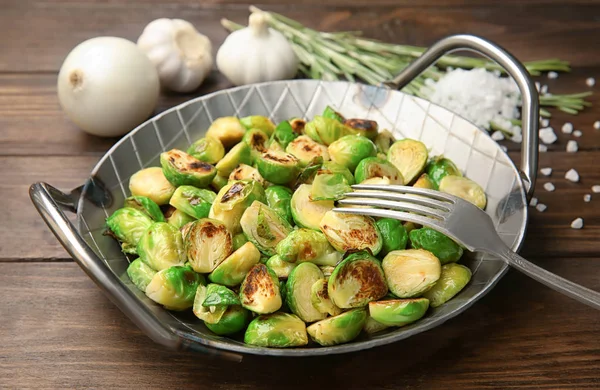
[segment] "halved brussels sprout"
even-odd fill
[[[286,148],[289,143],[295,139],[298,135],[294,130],[291,124],[287,121],[281,121],[277,126],[271,138],[269,145],[269,150],[276,150],[272,147],[272,144],[276,144],[281,147],[282,152]]]
[[[301,263],[292,270],[287,280],[286,286],[287,288],[287,296],[286,301],[290,310],[305,322],[314,322],[326,318],[326,315],[318,310],[312,305],[311,296],[311,288],[317,281],[324,278],[323,274],[317,266],[311,263]]]
[[[244,213],[240,221],[243,231],[247,238],[251,242],[264,254],[272,257],[275,253],[275,248],[280,241],[289,235],[292,230],[290,224],[281,217],[275,211],[259,201],[254,201],[250,207]]]
[[[277,253],[284,262],[295,263],[310,262],[317,265],[324,265],[335,266],[342,260],[342,254],[338,252],[331,246],[322,232],[317,231],[304,228],[300,228],[292,231],[282,240],[279,243],[276,248]]]
[[[318,172],[318,174],[326,174],[324,173],[333,174],[342,174],[346,178],[347,182],[351,185],[355,184],[355,179],[353,173],[349,169],[344,166],[331,161],[323,162],[321,169]]]
[[[449,263],[442,266],[440,278],[432,288],[423,294],[423,297],[429,299],[431,307],[438,307],[450,300],[464,288],[470,281],[472,274],[470,269],[462,265],[453,263]]]
[[[389,289],[395,295],[400,298],[410,298],[419,296],[432,287],[440,277],[441,271],[441,265],[439,259],[430,252],[422,249],[410,249],[408,250],[400,250],[389,252],[382,261],[382,265]]]
[[[304,130],[306,123],[307,122],[303,119],[299,118],[294,118],[289,120],[289,124],[290,124],[293,130],[297,135],[301,135],[304,134]]]
[[[204,300],[201,305],[205,307],[218,306],[223,306],[240,305],[241,303],[237,294],[228,288],[224,286],[217,284],[211,283],[206,286],[206,295]]]
[[[122,242],[124,251],[127,253],[135,253],[136,247],[140,239],[144,234],[147,228],[151,226],[154,222],[147,214],[133,208],[125,207],[124,208],[118,209],[110,216],[106,219],[106,225],[117,239]]]
[[[383,185],[391,185],[393,184],[389,178],[385,177],[374,177],[365,180],[359,184]],[[355,207],[364,207],[362,206],[352,206]],[[366,191],[364,190],[356,190],[359,191]]]
[[[132,283],[140,290],[145,292],[146,288],[156,273],[156,271],[147,265],[138,258],[129,264],[127,269],[127,273]]]
[[[193,302],[193,311],[194,315],[205,322],[205,324],[217,324],[221,320],[228,308],[229,307],[224,305],[216,306],[204,306],[203,304],[206,298],[208,290],[206,286],[201,283],[197,288]]]
[[[175,209],[173,209],[172,213],[168,216],[166,221],[178,229],[180,229],[186,224],[195,220],[195,218],[189,215],[182,211]]]
[[[197,221],[194,218],[192,221],[187,223],[180,228],[179,229],[184,240],[184,248],[185,250],[186,238],[187,240],[187,235],[190,229],[193,225],[193,222]]]
[[[229,181],[238,181],[243,180],[252,181],[256,181],[264,187],[266,183],[264,179],[260,174],[257,169],[251,166],[244,164],[240,164],[237,168],[233,170],[229,177]]]
[[[483,189],[475,182],[465,177],[455,176],[446,176],[440,181],[439,190],[446,193],[459,197],[469,202],[482,209],[484,209],[487,203],[487,198]]]
[[[340,252],[355,251],[369,249],[373,255],[377,255],[381,250],[383,243],[381,235],[375,224],[373,218],[367,216],[335,212],[331,210],[325,213],[320,224],[320,228],[334,248]]]
[[[215,164],[223,158],[225,154],[225,149],[222,143],[218,139],[210,137],[205,137],[200,139],[195,142],[188,148],[187,153],[197,159],[205,162],[209,164]]]
[[[260,130],[256,129],[252,129],[247,131],[242,140],[244,142],[250,147],[251,153],[251,159],[253,163],[264,153],[267,152],[267,145],[269,138],[266,133]]]
[[[371,301],[377,300],[385,296],[388,292],[385,276],[380,262],[364,250],[350,255],[339,264],[336,267],[333,273],[329,279],[328,288],[329,296],[335,305],[344,309],[349,308],[362,307],[367,305]]]
[[[256,162],[257,169],[264,179],[276,184],[286,184],[295,179],[299,172],[299,162],[297,158],[288,153],[270,150],[262,154],[261,156]]]
[[[462,174],[456,165],[449,159],[445,158],[442,156],[438,156],[429,162],[426,167],[426,172],[431,180],[434,184],[434,189],[438,189],[440,182],[444,177],[449,175],[456,176],[462,176]]]
[[[347,311],[333,317],[326,318],[307,327],[307,332],[315,342],[323,346],[330,346],[348,342],[354,340],[360,333],[367,319],[367,310],[362,308]]]
[[[246,275],[253,266],[259,263],[260,259],[260,253],[256,247],[250,242],[246,242],[216,267],[213,272],[208,275],[208,279],[212,282],[232,287],[241,284]]]
[[[267,267],[274,271],[278,278],[283,279],[287,279],[291,271],[295,268],[297,264],[288,262],[281,259],[280,255],[275,255],[270,257],[265,264]],[[283,292],[282,295],[283,297]]]
[[[186,235],[185,246],[188,260],[194,271],[201,273],[208,273],[212,271],[232,253],[232,238],[225,225],[220,221],[208,218],[204,218],[191,223],[189,230]]]
[[[211,186],[214,190],[218,192],[219,191],[228,183],[228,177],[220,176],[222,175],[217,174],[213,179],[212,183],[211,181]]]
[[[343,175],[338,173],[332,174],[326,173],[320,174],[320,173],[315,176],[312,184],[311,195],[311,200],[315,201],[326,200],[338,200],[343,198],[346,193],[352,192],[352,188]]]
[[[265,190],[267,205],[280,215],[281,217],[289,223],[292,224],[293,222],[291,210],[291,205],[292,191],[288,188],[283,186],[277,185],[273,185]]]
[[[413,187],[417,188],[430,189],[437,189],[437,187],[433,181],[431,179],[427,173],[423,173],[417,180],[413,185]]]
[[[336,119],[327,118],[322,116],[316,116],[306,124],[304,130],[305,134],[317,142],[328,146],[337,140],[347,135],[353,134],[354,131],[340,122]]]
[[[408,234],[401,221],[390,218],[382,218],[376,221],[377,228],[381,234],[383,243],[380,255],[383,256],[387,255],[390,251],[405,249],[408,239]]]
[[[296,157],[299,161],[300,166],[306,166],[316,157],[322,157],[324,161],[330,159],[327,147],[316,142],[307,136],[299,136],[287,145],[286,152]]]
[[[312,190],[312,185],[306,184],[302,184],[294,193],[292,196],[290,205],[293,219],[298,226],[315,230],[319,230],[321,221],[324,215],[329,211],[333,209],[334,205],[334,201],[311,201],[310,197]]]
[[[394,142],[396,142],[395,138],[391,132],[387,130],[383,130],[379,132],[374,141],[379,153],[387,155],[389,149]]]
[[[335,316],[341,313],[342,309],[336,306],[332,301],[329,296],[328,289],[328,284],[327,279],[323,278],[318,280],[312,285],[310,293],[310,301],[314,308],[321,313],[330,315]]]
[[[359,135],[348,135],[338,139],[329,145],[328,149],[331,160],[336,163],[346,167],[352,172],[354,172],[359,162],[365,158],[377,156],[376,148],[373,142],[367,138]]]
[[[218,321],[213,324],[205,321],[205,325],[209,330],[218,335],[230,335],[239,332],[245,328],[251,318],[250,312],[240,306],[229,306]]]
[[[145,213],[156,222],[165,222],[164,216],[159,206],[151,199],[145,196],[131,196],[126,198],[124,202],[124,207],[130,207],[136,209]]]
[[[264,264],[255,264],[249,271],[242,282],[239,293],[242,306],[249,310],[259,314],[266,314],[275,312],[280,309],[282,305],[282,301],[280,293],[279,281],[276,274]]]
[[[376,177],[382,178],[385,177],[389,178],[392,184],[403,185],[404,181],[402,175],[394,165],[388,161],[377,157],[367,157],[359,162],[355,171],[355,176],[356,182],[361,183],[368,179]]]
[[[411,248],[427,250],[437,257],[442,265],[444,264],[458,261],[461,257],[463,253],[463,248],[451,239],[439,232],[427,227],[422,227],[424,228],[412,230],[410,233]]]
[[[332,107],[328,105],[324,110],[322,116],[325,118],[334,119],[342,123],[343,123],[345,119],[339,112],[335,111]]]
[[[250,147],[244,142],[240,142],[231,148],[227,153],[215,166],[219,176],[227,177],[241,164],[252,164],[252,160],[251,151]]]
[[[156,222],[147,229],[140,239],[137,245],[137,252],[143,262],[155,270],[158,271],[174,266],[183,265],[186,260],[182,236],[178,229],[170,224],[162,222]]]
[[[209,213],[209,217],[215,219],[219,220],[224,223],[232,234],[240,233],[242,229],[240,223],[241,218],[246,209],[256,200],[262,202],[266,202],[264,189],[261,184],[255,181],[238,181],[230,183],[221,189],[217,195]]]
[[[376,121],[369,120],[365,119],[351,118],[353,119],[347,119],[343,121],[343,124],[350,128],[354,130],[354,134],[364,136],[374,141],[378,134],[378,125]]]
[[[335,269],[335,267],[333,266],[319,266],[325,277],[326,278],[328,279],[331,275]]]
[[[323,162],[323,157],[315,157],[307,166],[302,169],[291,187],[295,189],[299,187],[300,185],[305,184],[311,184],[314,178],[318,171],[322,168]]]
[[[275,130],[275,125],[268,117],[264,116],[256,115],[251,115],[253,116],[248,116],[240,119],[241,124],[248,130],[253,129],[257,129],[262,131],[269,136],[271,136]]]
[[[396,142],[389,148],[388,155],[388,159],[401,173],[404,179],[404,183],[407,184],[411,183],[424,169],[428,158],[428,152],[426,147],[422,142],[408,138]]]
[[[383,324],[375,320],[369,315],[364,325],[363,329],[368,335],[373,334],[379,332],[388,328],[389,326]]]
[[[196,188],[195,186],[183,185],[178,187],[170,200],[170,205],[183,212],[198,219],[208,217],[211,206],[214,202],[216,197],[215,193],[209,190]]]
[[[146,288],[145,293],[149,298],[170,310],[184,310],[193,306],[197,288],[203,284],[204,280],[203,276],[196,273],[188,266],[175,266],[161,270],[156,273]]]
[[[418,298],[414,299],[398,299],[378,301],[369,303],[369,314],[374,320],[384,325],[393,326],[403,326],[415,322],[424,316],[429,306],[429,300],[425,298]]]
[[[167,179],[164,174],[162,168],[158,167],[150,167],[139,171],[132,175],[129,182],[129,189],[132,195],[137,196],[146,196],[160,206],[168,203],[170,198],[176,189]]]
[[[206,133],[206,137],[211,137],[219,140],[226,149],[231,147],[241,141],[247,129],[241,124],[239,119],[235,117],[220,117],[213,122]]]
[[[295,315],[291,314],[278,312],[270,315],[261,315],[257,317],[249,324],[244,337],[244,343],[264,347],[274,347],[279,348],[305,346],[308,342],[308,338],[305,323]]]
[[[233,247],[234,251],[240,248],[249,241],[247,239],[243,232],[241,233],[235,234],[232,238]]]
[[[199,187],[206,187],[210,185],[217,172],[214,166],[203,161],[201,161],[182,151],[175,149],[161,153],[160,160],[163,172],[168,181],[175,186],[188,185]]]

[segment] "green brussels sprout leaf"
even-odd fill
[[[179,210],[197,219],[208,217],[211,206],[215,200],[216,194],[210,190],[197,188],[193,186],[184,185],[179,186],[171,198],[169,204]]]
[[[264,347],[273,347],[280,348],[305,346],[308,342],[308,338],[305,323],[295,315],[291,314],[278,312],[270,315],[261,315],[257,317],[249,324],[244,337],[244,342],[247,344]]]
[[[251,318],[250,312],[240,306],[229,306],[218,321],[213,324],[205,321],[205,325],[209,330],[218,335],[229,335],[237,333],[244,329],[249,322]]]
[[[164,216],[160,208],[153,200],[148,197],[144,196],[131,196],[126,198],[124,202],[124,207],[130,207],[136,209],[145,213],[156,222],[164,222],[165,220]]]
[[[129,264],[127,269],[127,273],[130,279],[137,288],[142,291],[145,291],[148,285],[156,273],[157,272],[147,265],[138,258]]]
[[[211,283],[206,286],[207,288],[205,300],[202,302],[202,306],[206,307],[215,306],[220,306],[241,305],[238,295],[228,288],[224,286],[217,284]]]

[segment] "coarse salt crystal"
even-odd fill
[[[557,141],[557,137],[552,127],[545,127],[539,130],[539,138],[546,144],[551,144]]]
[[[578,151],[578,146],[577,142],[573,140],[569,140],[566,147],[566,151],[572,153],[574,153]]]
[[[541,90],[540,88],[540,93],[545,94],[548,92],[548,86],[546,85],[542,85]]]
[[[543,127],[545,127],[549,126],[550,121],[547,119],[542,119],[541,123]]]
[[[589,87],[593,87],[595,84],[595,79],[592,77],[590,77],[586,79],[586,85]]]
[[[596,130],[600,129],[600,121],[595,121],[597,122],[594,122],[593,126]]]
[[[570,169],[570,170],[566,172],[565,177],[568,180],[572,182],[578,182],[580,178],[578,172],[574,169]]]
[[[591,194],[585,194],[583,198],[584,202],[590,202],[591,200]]]
[[[535,207],[538,203],[538,199],[534,197],[533,196],[530,200],[529,205],[533,207]]]
[[[539,203],[536,205],[536,209],[540,212],[544,212],[547,208],[547,206],[545,204]]]
[[[496,141],[499,141],[505,139],[505,138],[502,132],[500,131],[494,131],[496,132],[492,133],[491,138]]]
[[[516,143],[521,143],[522,141],[522,134],[520,134],[516,133],[518,134],[513,134],[512,138],[511,136],[511,141],[515,142]]]
[[[577,137],[581,137],[582,135],[582,131],[578,130],[576,130],[573,132],[573,136]]]
[[[501,149],[505,152],[509,151],[508,150],[508,149],[505,145],[501,145]]]
[[[546,168],[541,168],[540,171],[544,176],[550,176],[552,172],[552,168],[548,167],[544,167]]]
[[[547,152],[548,149],[546,145],[540,144],[538,147],[538,151],[541,152]]]
[[[591,187],[593,193],[600,193],[600,185],[595,185]]]
[[[571,134],[573,131],[573,127],[572,123],[568,122],[564,124],[561,129],[563,133],[567,134]]]
[[[577,218],[571,222],[571,228],[576,229],[581,229],[583,226],[583,219],[581,218]]]
[[[558,78],[558,73],[553,71],[550,71],[547,75],[548,78],[550,79],[554,79]]]
[[[551,192],[555,190],[555,186],[552,183],[548,182],[543,185],[543,186],[545,190]]]

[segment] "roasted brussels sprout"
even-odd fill
[[[412,230],[410,233],[411,248],[427,250],[437,257],[442,265],[447,263],[459,261],[463,253],[463,248],[445,235],[427,227],[422,227],[424,228]]]
[[[218,321],[219,322],[213,323],[205,322],[205,325],[209,330],[218,335],[229,335],[237,333],[244,329],[251,319],[250,312],[240,306],[229,306]]]
[[[434,184],[434,189],[438,189],[440,181],[446,176],[450,175],[455,176],[462,176],[462,174],[456,165],[450,160],[441,156],[438,156],[429,162],[426,167],[426,172],[431,180]]]
[[[310,197],[312,190],[312,185],[303,184],[296,190],[292,196],[290,205],[293,219],[298,226],[315,230],[319,230],[321,221],[324,215],[329,211],[333,209],[334,205],[334,201],[311,201]]]
[[[274,347],[279,348],[303,346],[308,343],[308,338],[305,323],[295,315],[291,314],[278,312],[270,315],[261,315],[257,317],[249,324],[244,337],[244,343],[264,347]]]
[[[360,183],[361,184],[382,185],[389,185],[393,184],[389,178],[385,177],[373,177],[368,179],[367,179]],[[355,206],[358,207],[364,207],[362,206]],[[360,191],[364,191],[362,190],[357,190]]]
[[[277,276],[281,279],[285,279],[289,277],[290,272],[295,268],[297,264],[288,262],[281,259],[280,255],[275,255],[270,257],[265,264],[267,267],[274,271]],[[282,295],[283,297],[283,292]]]
[[[301,135],[304,134],[304,128],[306,124],[306,120],[299,118],[294,118],[289,120],[289,124],[290,124],[293,130],[297,135]]]
[[[325,161],[330,159],[327,147],[316,142],[307,136],[299,136],[288,144],[286,148],[286,152],[296,157],[299,161],[300,166],[306,166],[316,157],[322,157]]]
[[[241,303],[237,294],[228,288],[224,286],[217,284],[211,283],[206,286],[206,295],[204,300],[201,305],[205,307],[217,306],[221,306],[240,305]]]
[[[388,161],[377,157],[369,157],[360,161],[355,171],[355,176],[356,182],[361,183],[368,179],[376,177],[382,178],[385,177],[389,178],[391,184],[404,185],[404,180],[402,175],[395,166]]]
[[[281,217],[275,211],[259,201],[254,201],[250,207],[244,212],[240,221],[244,233],[250,242],[251,242],[258,248],[260,252],[268,256],[273,256],[275,253],[275,248],[280,241],[289,235],[292,230],[290,224]]]
[[[374,141],[375,144],[379,153],[381,153],[387,156],[389,149],[394,142],[396,142],[395,138],[391,132],[387,130],[383,130],[379,132]]]
[[[178,229],[182,228],[186,224],[197,219],[189,215],[182,211],[173,208],[173,210],[167,218],[166,221]]]
[[[112,233],[118,240],[122,242],[124,252],[129,253],[135,253],[136,247],[140,239],[143,235],[147,228],[153,224],[153,220],[146,214],[136,209],[128,207],[124,207],[115,211],[106,221],[107,226]]]
[[[423,294],[423,297],[429,299],[431,307],[438,307],[450,300],[464,288],[470,281],[472,274],[470,269],[462,265],[453,263],[442,265],[441,276],[434,286]]]
[[[232,238],[225,225],[220,221],[208,218],[204,218],[191,223],[189,230],[186,235],[185,246],[188,260],[194,271],[201,273],[207,273],[211,272],[232,253]]]
[[[382,237],[382,249],[379,254],[383,256],[387,255],[390,251],[405,249],[408,239],[408,234],[401,221],[390,218],[382,218],[376,221],[376,225]]]
[[[439,260],[432,253],[422,249],[411,249],[409,250],[400,250],[389,252],[382,261],[382,265],[389,289],[393,294],[400,298],[410,298],[419,296],[432,287],[440,277],[441,271],[441,265]]]
[[[469,202],[482,209],[484,209],[487,203],[487,198],[483,189],[475,182],[465,177],[455,176],[446,176],[440,181],[439,190],[446,193],[459,197]]]
[[[211,181],[211,186],[214,190],[218,192],[219,191],[228,183],[228,177],[221,176],[221,175],[217,173],[213,179],[212,183]]]
[[[146,196],[160,206],[168,203],[170,198],[176,189],[167,179],[163,173],[163,170],[159,167],[150,167],[139,171],[132,175],[129,182],[129,189],[132,195],[137,196]]]
[[[333,303],[329,296],[328,289],[328,284],[327,279],[321,278],[314,283],[311,287],[310,296],[310,301],[314,308],[321,313],[326,314],[333,316],[340,314],[343,311]]]
[[[253,129],[257,129],[262,131],[269,136],[271,136],[275,130],[275,125],[268,117],[264,116],[256,115],[251,115],[253,116],[248,116],[240,119],[241,124],[248,130]]]
[[[329,243],[325,235],[321,232],[304,228],[292,230],[285,238],[279,242],[276,248],[277,253],[284,262],[295,263],[310,262],[319,265],[326,265],[333,266],[337,265],[342,258],[342,254],[336,251]]]
[[[138,258],[129,264],[127,270],[127,274],[135,286],[140,290],[145,292],[146,288],[156,273],[156,271],[147,265]]]
[[[280,309],[282,305],[282,301],[279,289],[279,281],[276,274],[264,264],[255,264],[249,271],[242,282],[239,293],[242,306],[249,310],[259,314],[267,314],[272,313]]]
[[[251,166],[244,164],[239,164],[237,168],[233,170],[229,177],[229,181],[238,181],[242,180],[251,181],[255,181],[259,183],[264,187],[266,183],[264,179],[260,174],[257,169]]]
[[[385,296],[388,292],[385,276],[380,262],[366,251],[361,251],[350,255],[339,264],[337,266],[329,279],[328,288],[329,296],[335,305],[344,309],[349,308],[362,307],[367,305],[371,301],[377,300]]]
[[[373,218],[367,216],[335,212],[331,210],[325,213],[320,223],[320,228],[334,248],[341,252],[353,251],[369,249],[373,255],[377,255],[381,250],[383,243],[382,237],[375,224]]]
[[[209,190],[196,188],[195,186],[183,185],[178,187],[170,200],[170,205],[183,212],[198,219],[208,217],[211,206],[214,202],[216,197],[215,193]]]
[[[302,169],[291,187],[295,189],[299,187],[300,185],[305,184],[311,184],[314,178],[318,171],[322,168],[323,162],[322,157],[316,157],[305,167]]]
[[[241,164],[245,164],[249,165],[252,164],[252,159],[251,150],[249,146],[244,142],[240,142],[231,148],[223,158],[215,166],[219,176],[227,177]]]
[[[208,290],[206,286],[201,283],[197,288],[193,302],[193,311],[194,315],[205,322],[205,324],[217,324],[221,320],[228,308],[229,307],[225,305],[213,306],[204,306],[203,304],[206,298]]]
[[[250,147],[251,153],[251,158],[253,164],[263,153],[267,152],[267,145],[269,138],[266,133],[260,130],[256,129],[252,129],[247,131],[242,140],[244,142]]]
[[[288,188],[283,186],[277,185],[273,185],[265,190],[267,205],[277,213],[285,220],[289,223],[293,223],[292,215],[291,210],[291,205],[292,191]]]
[[[363,329],[368,335],[373,334],[381,331],[388,328],[389,326],[383,324],[375,320],[369,315],[364,325]]]
[[[346,167],[352,172],[354,172],[359,162],[365,158],[376,156],[376,148],[373,142],[367,138],[359,135],[348,135],[338,139],[329,145],[328,149],[331,160],[336,163]]]
[[[354,131],[336,119],[327,118],[322,116],[315,116],[312,120],[306,123],[304,130],[305,134],[315,141],[328,146],[337,140],[344,136],[349,135],[354,133]]]
[[[333,272],[335,268],[334,266],[319,266],[325,277],[326,278],[328,279],[331,275]]]
[[[307,332],[314,341],[323,346],[329,346],[349,342],[356,338],[360,333],[364,325],[367,318],[367,310],[362,308],[347,311],[333,317],[326,318],[307,327]]]
[[[376,321],[384,325],[393,326],[403,326],[412,323],[416,321],[424,316],[429,306],[429,300],[425,298],[417,298],[415,299],[401,299],[385,300],[369,303],[369,315]]]
[[[291,141],[293,141],[298,135],[294,130],[291,124],[287,121],[283,121],[277,125],[276,129],[272,135],[269,145],[269,150],[279,150],[283,151]],[[276,144],[282,149],[272,147],[272,144]]]
[[[338,200],[343,198],[346,193],[352,192],[352,188],[344,176],[339,173],[331,174],[326,173],[322,174],[317,174],[313,180],[310,199],[314,201],[329,200]]]
[[[175,266],[161,270],[156,273],[146,288],[145,293],[149,298],[171,310],[184,310],[193,306],[197,288],[203,284],[204,280],[203,276],[196,273],[188,266]]]
[[[372,120],[352,118],[353,119],[347,119],[343,121],[343,124],[352,129],[354,134],[364,136],[374,141],[378,134],[378,126],[377,122]]]
[[[317,281],[324,278],[323,274],[317,266],[311,263],[301,263],[294,268],[289,275],[286,285],[287,293],[286,302],[291,311],[301,319],[306,322],[314,322],[326,318],[326,314],[319,311],[312,305],[311,296],[311,288]]]
[[[397,141],[389,148],[388,155],[388,159],[400,172],[404,179],[404,183],[407,184],[412,183],[413,181],[424,169],[428,159],[428,152],[426,147],[422,142],[411,139],[402,139],[404,140]]]
[[[223,158],[225,154],[225,149],[222,143],[218,139],[210,137],[204,137],[195,142],[188,148],[187,153],[197,159],[205,162],[209,164],[215,164]]]
[[[257,169],[264,179],[276,184],[287,184],[296,178],[299,172],[299,162],[297,158],[288,153],[270,150],[264,153],[261,156],[256,162]]]
[[[413,185],[413,187],[417,188],[430,189],[437,189],[437,187],[433,181],[431,179],[427,173],[423,173],[417,180]]]
[[[239,248],[218,265],[208,277],[211,282],[220,284],[231,287],[239,285],[243,280],[246,275],[253,266],[259,263],[260,257],[260,253],[253,243],[247,242]]]
[[[137,252],[143,262],[155,270],[158,271],[174,266],[183,265],[186,260],[182,236],[178,229],[170,224],[162,222],[155,222],[144,232],[137,245]]]
[[[266,202],[264,189],[261,184],[255,181],[237,181],[228,184],[220,190],[209,212],[209,217],[223,222],[230,232],[234,234],[240,233],[242,229],[240,223],[241,218],[246,209],[256,200],[262,202]]]
[[[324,110],[322,116],[325,118],[333,119],[339,121],[337,122],[343,123],[345,119],[339,112],[335,111],[332,107],[328,105]]]
[[[199,187],[206,187],[210,185],[217,172],[214,166],[205,162],[201,161],[182,151],[175,149],[161,153],[160,160],[163,172],[168,181],[175,186],[188,185]]]
[[[235,234],[232,238],[233,247],[234,251],[240,248],[245,244],[248,242],[246,236],[242,233]]]
[[[355,184],[355,179],[353,173],[349,169],[344,166],[331,161],[327,161],[322,163],[321,169],[316,173],[321,174],[342,174],[349,184],[351,185]]]
[[[159,206],[151,199],[145,196],[131,196],[126,198],[124,202],[124,207],[130,207],[136,209],[145,213],[156,222],[165,222],[164,216]]]
[[[241,124],[239,119],[234,117],[221,117],[213,121],[206,133],[206,137],[211,137],[219,140],[226,149],[230,148],[234,145],[241,141],[247,129]]]

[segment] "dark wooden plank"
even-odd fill
[[[248,357],[240,364],[211,360],[201,355],[166,351],[147,338],[121,313],[111,304],[74,263],[36,264],[0,264],[0,294],[11,299],[0,299],[0,312],[11,314],[0,316],[0,388],[45,387],[120,387],[169,388],[208,387],[217,389],[246,388],[375,388],[389,389],[408,388],[526,388],[596,388],[600,385],[597,373],[600,369],[600,314],[513,271],[509,272],[489,294],[463,314],[435,329],[395,344],[349,355],[296,360],[292,359]],[[595,259],[560,259],[544,259],[545,266],[592,288],[600,289]]]

